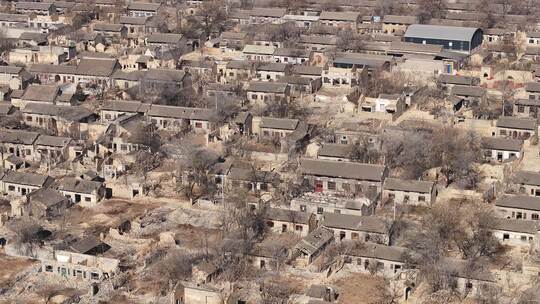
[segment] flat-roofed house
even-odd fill
[[[404,41],[422,44],[429,44],[442,45],[447,50],[468,53],[474,53],[480,49],[483,41],[483,34],[482,30],[478,28],[468,27],[444,26],[420,24],[412,24],[407,29],[404,36]]]
[[[380,218],[373,216],[362,216],[333,213],[324,213],[321,219],[321,226],[333,231],[335,239],[339,241],[354,240],[384,244],[388,245],[389,241],[389,227],[385,221]]]
[[[481,146],[485,159],[495,161],[501,162],[510,160],[521,159],[523,156],[523,140],[511,138],[493,137],[484,137],[482,139]]]
[[[517,188],[518,193],[525,195],[533,196],[538,197],[540,196],[540,172],[535,172],[523,170],[516,172],[513,178],[513,183]]]
[[[384,182],[383,199],[390,199],[399,204],[422,205],[428,206],[434,203],[437,195],[437,191],[434,182],[413,180],[405,180],[394,178],[386,178]]]
[[[315,214],[319,220],[325,212],[332,212],[342,214],[347,214],[360,216],[363,215],[371,215],[374,211],[375,204],[365,197],[353,198],[342,196],[338,196],[331,194],[316,193],[306,192],[300,197],[292,199],[290,207],[293,210]]]
[[[538,220],[540,213],[540,198],[530,196],[518,195],[507,195],[496,201],[495,204],[498,214],[502,217],[510,219],[517,219],[528,220],[526,219]]]
[[[363,193],[377,196],[381,193],[383,181],[388,174],[388,170],[386,166],[360,163],[344,162],[323,160],[301,159],[299,170],[312,186],[314,192],[341,192],[355,194]]]
[[[273,233],[295,233],[302,237],[306,236],[316,227],[316,220],[315,215],[293,210],[282,209],[278,208],[269,208],[265,216],[266,224]]]
[[[500,116],[496,123],[497,135],[500,136],[515,138],[527,139],[537,134],[538,125],[537,124],[537,120],[533,118],[518,117],[504,116]]]
[[[28,194],[36,190],[50,186],[53,183],[54,179],[48,175],[44,175],[31,173],[12,171],[8,171],[4,176],[1,181],[4,190],[6,194],[10,195],[19,196],[23,196]]]

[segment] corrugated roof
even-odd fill
[[[435,25],[413,24],[408,27],[404,37],[416,38],[433,39],[443,40],[466,41],[471,41],[475,33],[480,30],[478,28],[466,27],[443,26]]]

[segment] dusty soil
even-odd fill
[[[0,252],[0,288],[9,284],[15,278],[17,274],[23,271],[29,267],[37,263],[37,261],[29,259],[12,257],[11,256],[7,256]]]
[[[340,296],[339,294],[338,302],[342,304],[351,304],[358,303],[369,304],[382,303],[384,294],[383,292],[384,288],[384,280],[380,278],[363,274],[356,273],[349,276],[341,278],[334,282],[334,286],[339,286]]]

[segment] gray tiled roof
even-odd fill
[[[117,59],[108,59],[86,58],[82,58],[77,66],[76,70],[76,74],[80,75],[91,76],[104,77],[108,77],[112,75],[117,65]]]
[[[523,140],[510,138],[496,137],[483,137],[482,140],[482,148],[486,149],[501,150],[508,151],[512,151],[519,152],[523,147]]]
[[[42,135],[41,135],[40,135],[35,143],[37,145],[51,146],[58,147],[64,147],[68,145],[72,142],[72,139],[68,137]]]
[[[300,168],[301,172],[307,175],[334,177],[349,179],[364,180],[375,181],[379,182],[383,180],[383,176],[387,167],[382,165],[378,165],[359,163],[344,162],[323,160],[301,159]]]
[[[501,218],[496,218],[488,223],[489,228],[496,230],[516,232],[522,233],[535,234],[540,230],[540,222],[536,220],[511,219]]]
[[[377,217],[371,216],[361,216],[345,214],[329,213],[324,212],[321,222],[322,221],[321,225],[325,227],[330,228],[344,229],[358,231],[369,232],[383,234],[388,234],[388,229],[386,223],[381,219]]]
[[[72,177],[66,177],[56,182],[55,188],[61,191],[75,192],[76,193],[92,194],[92,192],[98,190],[103,184],[100,182],[95,181],[83,180]]]
[[[55,85],[44,85],[30,84],[26,89],[22,98],[23,100],[36,101],[53,103],[56,99],[58,95],[59,91],[59,87]]]
[[[13,171],[9,171],[3,178],[2,181],[6,183],[20,184],[25,185],[40,187],[46,186],[46,185],[52,178],[46,175]]]
[[[319,149],[318,154],[318,156],[333,157],[345,158],[349,158],[350,157],[354,147],[353,145],[334,144],[326,143]]]
[[[267,219],[288,222],[303,224],[309,224],[310,214],[303,212],[292,210],[283,209],[277,208],[268,208],[265,218]]]
[[[128,10],[147,11],[152,11],[154,12],[158,10],[161,6],[161,4],[159,3],[139,2],[132,2],[128,4],[127,8]]]
[[[330,20],[345,21],[356,22],[360,15],[361,15],[360,12],[339,12],[327,11],[323,11],[320,15],[319,21],[320,20]]]
[[[407,191],[411,192],[426,193],[430,193],[434,186],[433,182],[413,180],[405,180],[394,178],[386,178],[384,184],[384,189],[389,190]]]
[[[255,81],[251,81],[247,90],[248,91],[258,92],[271,93],[281,93],[281,94],[286,92],[288,85],[285,83],[269,82]]]
[[[391,261],[398,262],[405,262],[405,254],[407,251],[407,249],[403,247],[392,246],[388,246],[379,244],[371,243],[365,243],[358,247],[359,248],[355,248],[348,254],[356,257],[361,257]]]
[[[525,118],[517,117],[506,116],[502,117],[499,117],[499,118],[496,123],[496,127],[506,128],[519,129],[536,131],[537,127],[537,123],[536,119],[532,118]]]
[[[212,109],[200,108],[178,107],[176,106],[152,105],[149,110],[147,114],[148,116],[163,117],[167,118],[190,119],[208,121],[212,119],[215,114],[215,110]]]
[[[299,120],[295,119],[272,118],[270,118],[272,117],[262,117],[261,119],[261,123],[260,127],[263,128],[278,129],[285,130],[289,130],[291,131],[296,129],[299,123]]]
[[[31,132],[19,130],[0,130],[0,143],[22,144],[25,145],[32,145],[36,140],[40,133],[35,132]]]
[[[538,172],[526,171],[519,171],[515,173],[514,180],[515,183],[520,184],[531,185],[540,186],[540,173]]]
[[[512,196],[508,195],[496,201],[495,206],[500,207],[511,208],[531,210],[536,211],[540,211],[540,198],[531,196],[527,196],[519,195]]]

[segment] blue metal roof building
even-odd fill
[[[409,26],[404,36],[404,41],[422,44],[442,45],[444,49],[469,53],[473,53],[479,49],[482,44],[483,36],[482,30],[478,28],[466,27],[444,26],[434,25],[414,24]]]

